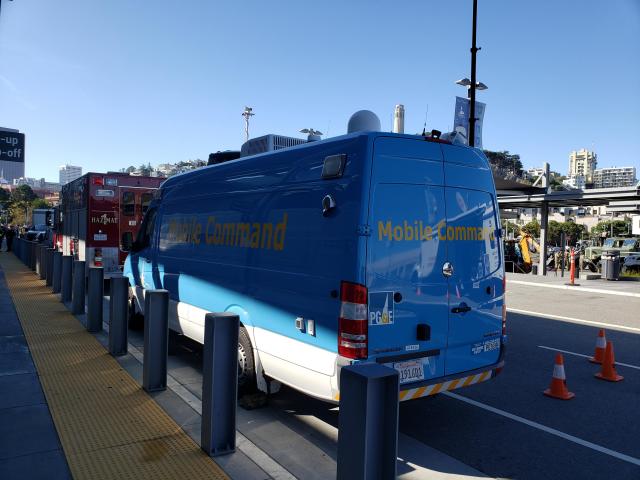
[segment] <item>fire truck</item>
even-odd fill
[[[120,274],[123,263],[140,227],[144,215],[156,191],[165,179],[156,177],[133,176],[125,173],[110,172],[108,173],[88,173],[63,186],[61,194],[61,203],[56,228],[56,243],[65,255],[73,255],[75,259],[85,261],[87,268],[91,266],[100,266],[104,268],[105,278]]]

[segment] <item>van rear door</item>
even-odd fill
[[[445,193],[447,216],[447,258],[453,270],[449,279],[449,329],[445,373],[449,375],[487,366],[497,362],[500,352],[503,292],[502,287],[503,270],[498,231],[498,211],[492,174],[485,159],[477,151],[464,147],[445,145],[443,149],[445,178],[446,184]]]
[[[447,346],[448,324],[448,283],[441,270],[447,259],[447,243],[439,238],[438,231],[446,227],[446,219],[442,153],[439,145],[422,140],[397,137],[377,137],[374,142],[373,161],[368,224],[370,228],[367,250],[366,285],[368,289],[368,351],[369,357],[399,369],[401,384],[444,375],[444,352]]]

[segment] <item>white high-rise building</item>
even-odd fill
[[[59,184],[64,185],[82,176],[82,167],[69,165],[63,165],[59,167]]]
[[[584,149],[577,151],[572,151],[569,156],[569,168],[568,177],[570,178],[578,176],[584,176],[586,183],[591,183],[593,180],[593,172],[595,171],[597,164],[597,155],[593,152]]]
[[[607,188],[633,186],[636,182],[636,171],[635,167],[615,167],[611,168],[595,169],[593,176],[594,188]]]

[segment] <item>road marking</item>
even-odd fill
[[[640,466],[640,459],[618,452],[582,439],[555,429],[521,417],[471,399],[452,392],[444,392],[442,394],[496,414],[529,426],[572,442],[577,444],[605,454],[635,465]]]
[[[592,356],[564,350],[545,346],[539,345],[537,346],[540,348],[550,350],[581,357],[586,358],[591,358]],[[617,366],[624,366],[626,367],[640,370],[640,366],[637,366],[616,361],[615,364]]]
[[[573,323],[605,327],[610,329],[636,333],[640,333],[640,328],[626,326],[601,322],[591,321],[572,317],[560,316],[561,315],[548,314],[526,310],[511,308],[507,308],[507,311],[517,313],[525,314],[547,318],[564,320]]]
[[[640,293],[625,292],[602,289],[578,286],[559,285],[539,283],[507,279],[507,285],[514,284],[518,284],[538,287],[551,288],[575,291],[576,292],[586,292],[607,294],[612,295],[627,296],[640,298]]]

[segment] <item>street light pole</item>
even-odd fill
[[[471,59],[471,84],[469,88],[470,111],[469,118],[469,145],[473,148],[475,145],[475,125],[476,121],[475,114],[476,78],[476,52],[481,49],[476,47],[476,36],[477,14],[477,0],[473,0],[473,15],[472,36]]]

